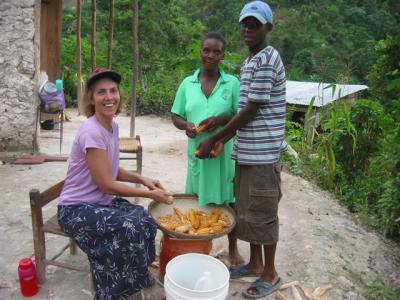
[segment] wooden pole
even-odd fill
[[[114,17],[114,0],[110,0],[109,3],[109,19],[108,44],[107,61],[107,65],[108,69],[111,69],[112,67],[112,47],[113,37]]]
[[[76,10],[77,17],[76,30],[76,51],[77,55],[76,58],[77,80],[77,92],[78,110],[80,115],[83,114],[82,91],[82,81],[81,60],[81,0],[77,0],[76,5],[77,3]]]
[[[53,82],[61,77],[61,50],[62,28],[62,0],[55,0],[51,1],[41,1],[40,10],[40,16],[40,71],[46,71],[49,81]]]
[[[92,0],[92,19],[91,38],[91,62],[92,70],[96,68],[96,0]]]
[[[139,67],[139,50],[138,37],[139,15],[139,3],[138,5],[139,0],[132,0],[133,20],[132,24],[133,40],[133,79],[132,83],[131,104],[131,114],[130,133],[130,137],[134,137],[135,133],[135,122],[136,110],[137,94],[136,96],[137,90],[137,86],[139,70],[138,65]]]

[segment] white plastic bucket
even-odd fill
[[[164,279],[164,287],[167,300],[223,300],[227,298],[229,287],[229,280],[230,276],[227,267],[220,261],[210,256],[196,253],[190,253],[177,256],[168,262]],[[196,290],[195,285],[199,286],[199,282],[204,287],[200,290]],[[205,273],[207,277],[205,278]]]

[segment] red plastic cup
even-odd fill
[[[34,264],[31,258],[24,258],[19,261],[18,272],[20,284],[20,288],[22,295],[26,297],[30,297],[35,295],[38,293],[38,289],[36,269]]]

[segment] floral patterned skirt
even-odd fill
[[[114,300],[125,299],[131,295],[153,284],[148,272],[148,268],[155,258],[155,240],[157,225],[149,213],[141,206],[129,203],[125,198],[115,198],[111,204],[107,206],[92,204],[58,206],[58,218],[61,229],[75,240],[77,244],[88,256],[96,295],[94,299]]]

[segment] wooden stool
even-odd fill
[[[140,174],[142,173],[142,148],[139,134],[135,136],[137,137],[119,138],[119,143],[120,153],[125,153],[130,155],[126,156],[120,157],[120,160],[136,160],[136,168],[134,169],[133,170]]]

